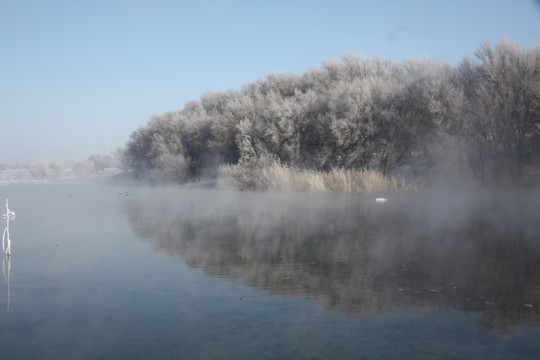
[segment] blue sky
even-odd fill
[[[106,154],[124,145],[132,131],[147,122],[151,116],[182,108],[187,101],[199,98],[204,92],[214,90],[240,89],[242,85],[275,72],[304,72],[326,60],[339,59],[343,52],[351,51],[370,56],[377,54],[399,60],[409,57],[436,57],[456,64],[465,56],[473,56],[475,49],[484,41],[494,42],[505,36],[528,47],[540,42],[540,3],[532,0],[372,1],[337,0],[242,1],[94,0],[83,1],[73,0],[0,0],[0,163],[81,160],[96,152]]]

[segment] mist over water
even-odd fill
[[[118,358],[143,359],[160,358],[281,358],[431,358],[438,357],[489,358],[494,357],[536,359],[540,353],[540,278],[539,207],[537,191],[472,192],[468,191],[365,194],[269,192],[242,192],[217,188],[112,186],[101,184],[20,184],[0,186],[17,218],[10,225],[12,244],[9,278],[0,283],[0,346],[2,359],[38,358],[73,359]],[[389,199],[384,203],[375,203],[379,195]]]
[[[490,192],[402,193],[388,194],[389,202],[376,204],[374,195],[311,193],[255,193],[221,192],[214,190],[187,190],[172,192],[162,190],[141,196],[124,205],[136,236],[152,243],[156,249],[181,258],[191,267],[203,270],[206,275],[234,279],[281,296],[305,295],[315,298],[326,307],[356,317],[372,316],[374,312],[402,310],[414,312],[436,312],[447,311],[484,312],[485,316],[476,325],[480,331],[513,332],[521,325],[540,326],[539,307],[540,280],[536,275],[540,269],[540,225],[535,217],[540,208],[536,195],[530,192]]]

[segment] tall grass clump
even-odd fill
[[[408,181],[403,178],[385,177],[379,172],[371,170],[359,170],[333,169],[329,171],[320,171],[301,169],[274,162],[263,167],[232,165],[225,165],[220,167],[220,181],[222,185],[230,186],[244,190],[282,190],[305,191],[352,192],[365,192],[389,190],[416,190],[416,185],[414,181]]]

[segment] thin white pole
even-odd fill
[[[2,245],[3,251],[5,255],[11,255],[11,242],[9,232],[9,221],[15,219],[15,212],[9,210],[8,199],[6,199],[6,212],[3,216],[6,220],[6,227],[4,230],[2,240]]]
[[[3,271],[4,279],[6,280],[7,284],[7,310],[9,313],[10,307],[10,281],[11,261],[11,257],[9,256],[3,256]],[[6,257],[7,259],[7,272],[6,269]]]

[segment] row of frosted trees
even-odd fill
[[[300,170],[328,171],[332,169],[375,170],[389,177],[405,167],[415,176],[430,175],[465,177],[481,183],[523,178],[523,167],[531,161],[540,144],[540,45],[528,49],[504,39],[494,45],[484,44],[476,51],[476,60],[465,58],[458,66],[430,59],[409,59],[398,61],[347,54],[338,61],[329,61],[301,75],[289,73],[271,74],[236,91],[207,92],[197,101],[188,102],[182,110],[156,116],[132,133],[124,153],[125,170],[135,177],[160,182],[183,182],[193,180],[205,173],[216,176],[221,165],[233,165],[238,171],[258,169],[277,163]]]

